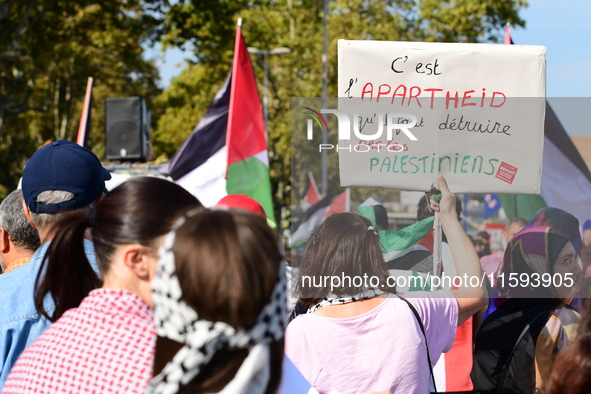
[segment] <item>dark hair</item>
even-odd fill
[[[176,232],[173,250],[175,257],[176,272],[182,292],[182,298],[201,318],[213,322],[224,322],[237,329],[248,329],[253,326],[264,307],[268,303],[278,278],[282,258],[275,233],[267,224],[265,218],[240,210],[216,210],[203,210],[190,216]],[[230,350],[221,348],[217,351],[211,360],[188,385],[178,393],[201,393],[218,392],[230,382],[249,353],[247,349]],[[154,375],[158,374],[173,357],[182,345],[166,338],[157,337],[154,367]],[[275,393],[280,382],[283,351],[283,339],[271,344],[271,378],[266,393]]]
[[[490,234],[486,231],[481,231],[476,235],[479,237],[480,237],[488,242],[490,239]]]
[[[581,234],[579,228],[579,222],[577,218],[571,214],[558,208],[548,207],[539,210],[531,217],[528,223],[528,226],[545,226],[554,228],[559,230],[570,238],[572,244],[576,252],[579,253],[582,246]]]
[[[375,216],[376,224],[382,229],[387,230],[389,227],[389,221],[387,212],[386,208],[382,205],[374,205],[373,207]]]
[[[68,309],[77,307],[90,291],[101,286],[102,282],[91,266],[86,256],[84,244],[84,237],[87,227],[92,226],[92,236],[98,267],[103,276],[108,270],[114,250],[121,245],[136,243],[153,248],[155,239],[167,233],[179,216],[189,210],[201,206],[200,202],[183,188],[169,181],[153,177],[136,177],[122,184],[106,195],[96,208],[95,212],[84,210],[78,210],[66,215],[51,228],[53,238],[43,262],[45,269],[41,268],[36,280],[35,303],[37,311],[51,321],[56,321]],[[43,298],[50,293],[56,306],[52,316],[44,309]]]
[[[591,300],[586,299],[582,318],[578,325],[577,332],[575,336],[565,347],[559,354],[552,366],[550,374],[542,391],[543,394],[553,394],[564,393],[581,394],[591,392]]]
[[[386,292],[388,272],[379,241],[379,236],[370,229],[371,223],[368,219],[360,215],[352,213],[337,213],[328,217],[314,233],[308,243],[302,259],[296,290],[301,299],[301,304],[305,307],[313,305],[320,299],[329,295],[329,289],[325,286],[314,285],[314,279],[337,276],[342,278],[368,277],[377,277],[379,281],[378,287]],[[342,284],[332,289],[332,293],[337,296],[351,296],[359,294],[366,289],[365,282],[358,286],[352,281],[343,280]],[[308,277],[312,280],[304,282]],[[393,292],[395,289],[387,289]]]

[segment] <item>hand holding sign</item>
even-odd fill
[[[433,211],[438,212],[443,220],[448,217],[457,219],[456,204],[456,195],[452,193],[449,189],[446,181],[443,175],[437,175],[437,187],[439,193],[435,194],[429,194],[429,200],[430,206]]]

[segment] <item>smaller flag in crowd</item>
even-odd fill
[[[316,228],[318,228],[325,218],[335,213],[346,212],[350,211],[350,189],[346,188],[342,193],[329,195],[310,207],[305,213],[300,222],[299,226],[292,232],[291,241],[291,248],[297,248],[305,245]]]
[[[317,185],[313,176],[312,172],[308,171],[308,182],[307,189],[305,193],[302,205],[304,210],[308,209],[311,206],[315,204],[320,201],[321,197]]]
[[[89,77],[87,82],[87,86],[80,119],[76,143],[83,147],[88,147],[88,137],[90,133],[91,125],[92,94],[93,84],[93,78]]]

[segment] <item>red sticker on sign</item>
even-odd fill
[[[495,176],[497,178],[510,184],[512,184],[518,170],[517,168],[508,164],[504,162],[501,162],[501,164]]]

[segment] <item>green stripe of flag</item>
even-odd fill
[[[228,168],[226,188],[228,194],[244,194],[254,199],[261,204],[265,211],[268,218],[274,221],[274,214],[269,173],[269,169],[267,165],[254,156],[253,156],[240,161],[230,164]]]

